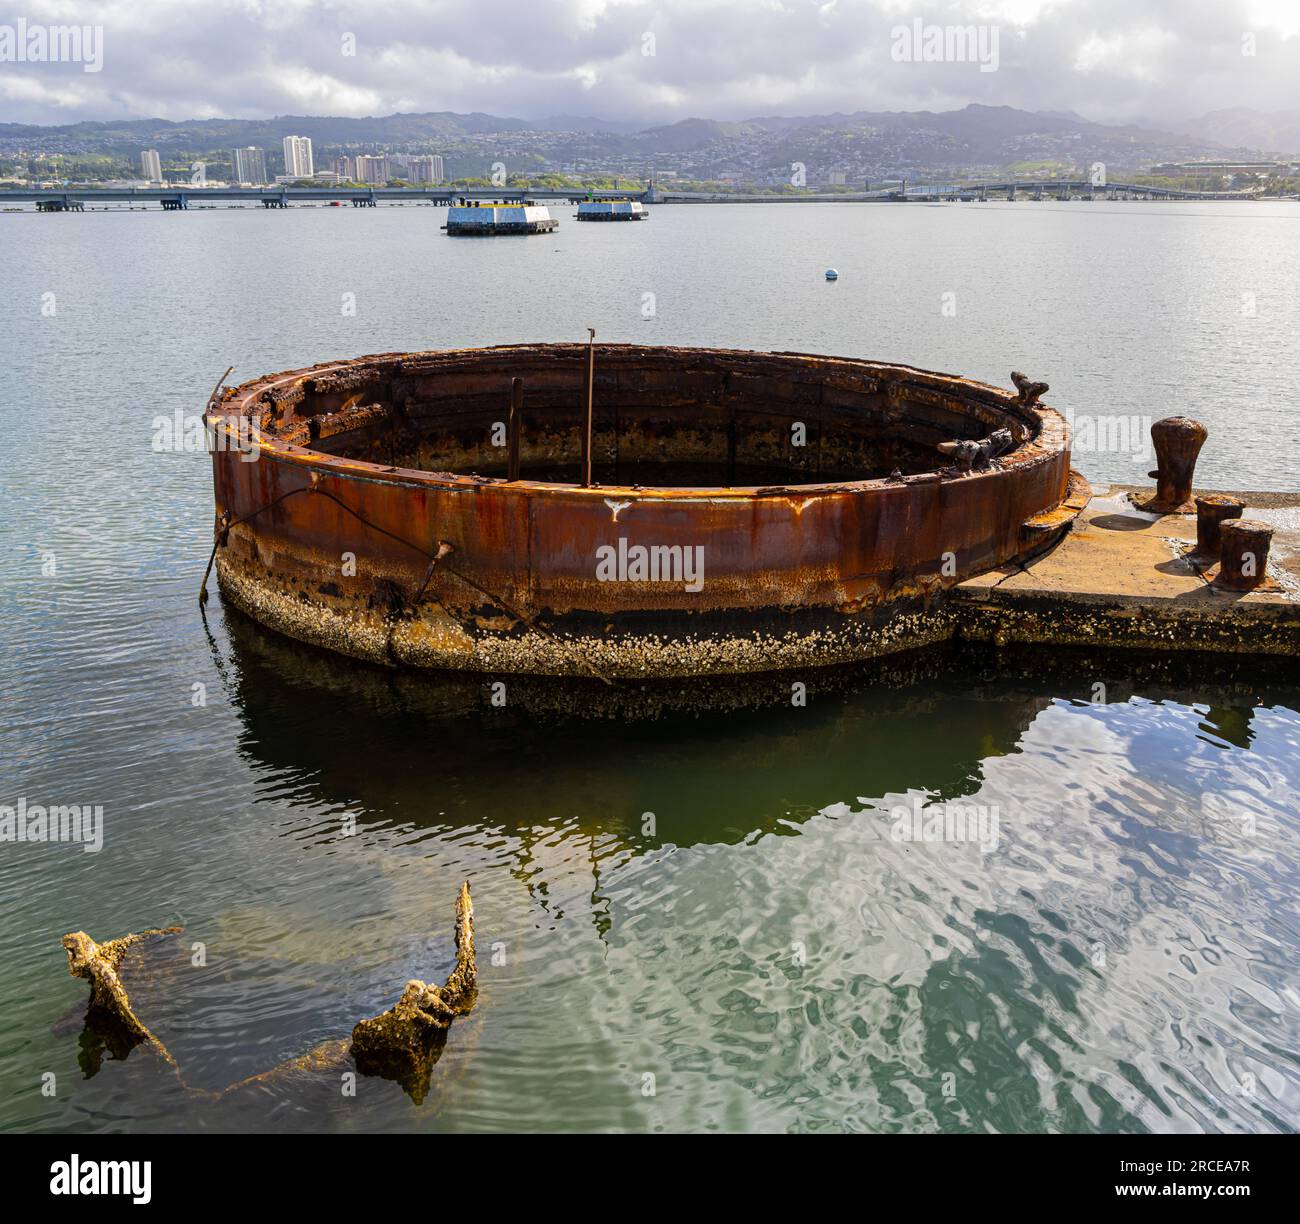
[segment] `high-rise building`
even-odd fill
[[[361,155],[356,158],[356,179],[361,182],[375,184],[383,184],[391,177],[390,160],[387,155]]]
[[[145,150],[140,153],[140,160],[143,177],[150,182],[162,182],[162,176],[159,151],[154,150]]]
[[[443,158],[439,155],[412,156],[409,160],[409,181],[416,183],[426,183],[435,184],[444,181],[444,173]]]
[[[342,179],[347,180],[355,180],[356,166],[353,158],[345,155],[334,158],[332,164],[332,171]]]
[[[313,164],[312,145],[310,138],[298,136],[286,136],[283,141],[285,173],[296,178],[311,178],[314,172]]]
[[[268,182],[265,151],[252,146],[233,150],[231,156],[232,167],[231,174],[231,181],[240,185],[261,185]]]

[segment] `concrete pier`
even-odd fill
[[[1195,556],[1197,519],[1192,515],[1147,513],[1134,507],[1127,494],[1150,492],[1114,485],[1098,491],[1059,546],[1027,568],[1004,567],[965,581],[954,592],[958,636],[973,640],[1174,651],[1209,651],[1235,654],[1300,657],[1300,494],[1235,492],[1250,519],[1264,521],[1274,528],[1267,576],[1261,586],[1245,593],[1216,586],[1217,560]]]

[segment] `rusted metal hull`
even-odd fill
[[[230,391],[208,414],[219,441],[250,419],[257,428],[254,455],[218,448],[213,455],[218,526],[217,571],[224,595],[265,624],[299,639],[371,661],[421,667],[618,677],[767,671],[844,662],[939,640],[952,630],[943,592],[964,579],[1051,546],[1087,498],[1077,478],[1072,492],[1067,426],[1056,412],[981,383],[902,367],[819,356],[602,345],[596,356],[596,487],[529,478],[529,470],[578,460],[586,345],[540,345],[366,358],[271,376]],[[953,437],[977,437],[1009,423],[1021,439],[1012,453],[969,475],[950,470],[818,483],[818,467],[833,450],[840,468],[878,436],[885,459]],[[612,481],[684,455],[708,471],[756,470],[773,463],[789,478],[774,486],[649,487]],[[495,423],[509,420],[514,377],[525,385],[523,480],[477,475],[510,450],[492,439]],[[663,581],[616,560],[639,549],[674,549],[701,562],[699,582],[675,570]],[[424,470],[382,460],[426,453],[431,436],[456,472]],[[802,446],[784,444],[803,425]]]

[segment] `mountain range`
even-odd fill
[[[249,145],[277,149],[284,135],[310,136],[318,149],[435,150],[469,161],[498,155],[528,156],[535,162],[597,164],[603,159],[624,168],[639,161],[649,169],[684,166],[695,173],[744,174],[801,161],[822,166],[843,165],[853,173],[1008,164],[1038,160],[1081,161],[1098,158],[1120,166],[1206,157],[1300,154],[1300,110],[1267,114],[1244,108],[1217,111],[1176,124],[1100,124],[1072,112],[1038,111],[974,104],[952,111],[860,112],[804,116],[762,116],[734,122],[697,117],[651,128],[570,114],[530,120],[477,113],[438,112],[362,118],[286,116],[265,119],[119,120],[52,126],[0,124],[0,153],[78,153],[129,157],[144,148],[203,156]]]
[[[1250,148],[1290,155],[1300,152],[1300,109],[1266,114],[1246,108],[1233,108],[1216,111],[1177,125],[1177,131],[1225,146]]]

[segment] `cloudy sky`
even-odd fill
[[[439,110],[476,111],[534,119],[559,113],[649,122],[876,109],[946,109],[972,102],[1072,111],[1100,121],[1175,120],[1234,105],[1271,111],[1300,108],[1300,0],[755,0],[112,0],[22,0],[0,20],[0,60],[11,61],[19,16],[32,26],[74,23],[102,27],[103,65],[0,62],[0,121],[50,124],[104,118],[264,117],[285,114],[362,116]],[[997,70],[984,72],[974,63],[896,61],[894,30],[919,18],[927,25],[978,24],[997,29]]]

